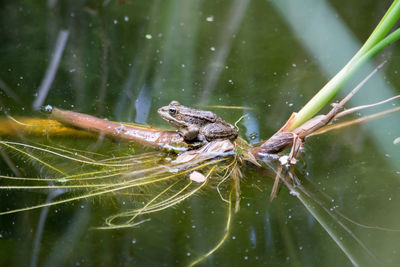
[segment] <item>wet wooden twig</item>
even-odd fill
[[[91,132],[104,134],[108,137],[114,139],[137,143],[145,146],[162,149],[177,151],[185,151],[189,149],[189,144],[184,141],[182,136],[175,131],[166,131],[144,127],[127,125],[127,124],[118,123],[109,121],[85,114],[64,110],[49,106],[45,106],[43,111],[49,114],[51,118],[64,124]]]

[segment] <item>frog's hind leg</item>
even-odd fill
[[[211,141],[217,139],[229,138],[232,135],[228,133],[227,133],[226,129],[217,125],[213,123],[206,125],[202,128],[202,129],[201,133],[204,135],[207,140],[207,141]]]

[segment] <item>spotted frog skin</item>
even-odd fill
[[[234,140],[238,135],[236,128],[213,113],[208,111],[199,110],[184,106],[177,101],[173,101],[167,106],[162,107],[158,110],[158,114],[171,125],[177,128],[179,133],[182,135],[185,141],[203,141],[205,140],[210,141],[220,139],[227,139]]]

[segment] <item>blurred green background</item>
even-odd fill
[[[250,142],[267,138],[279,128],[293,112],[298,111],[351,57],[368,37],[392,1],[316,1],[252,1],[246,0],[174,1],[106,1],[5,1],[1,2],[0,47],[0,108],[4,114],[27,116],[42,116],[35,107],[48,104],[117,121],[145,123],[158,127],[167,127],[155,110],[175,99],[188,106],[212,110],[232,124],[242,115],[248,115],[239,125],[239,134]],[[115,207],[105,199],[87,200],[51,208],[46,216],[39,210],[0,217],[0,266],[185,266],[213,247],[222,235],[226,216],[226,203],[222,202],[214,188],[209,189],[172,209],[151,216],[151,221],[133,229],[101,231],[91,228],[102,224],[102,220],[115,211]],[[397,113],[375,121],[309,139],[299,172],[318,190],[333,197],[334,207],[354,221],[368,225],[399,229],[400,147],[392,142],[400,135],[400,120]],[[275,201],[268,202],[272,180],[248,169],[242,182],[241,210],[234,215],[231,233],[224,245],[201,266],[351,266],[351,262],[326,232],[298,200],[283,188]],[[388,64],[352,100],[351,106],[376,102],[400,93],[400,45],[396,42],[374,60],[378,63],[387,58]],[[400,233],[386,230],[368,229],[347,221],[348,226],[373,255],[371,265],[396,266],[400,259],[399,243]],[[24,206],[46,196],[1,190],[0,195],[2,211],[18,202]],[[343,91],[347,92],[368,71],[367,66]],[[212,105],[243,106],[245,110],[208,108]],[[368,111],[376,112],[399,104],[394,103]],[[12,172],[3,164],[2,175]]]

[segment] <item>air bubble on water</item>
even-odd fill
[[[118,24],[118,20],[114,20],[113,22],[114,24]]]
[[[213,22],[214,21],[214,17],[212,16],[210,16],[206,18],[206,21],[209,22]]]
[[[124,21],[128,22],[129,21],[129,17],[127,16],[125,16],[124,19]]]
[[[152,39],[152,35],[150,34],[146,34],[145,37],[147,39]]]
[[[210,47],[211,52],[212,51],[215,51],[215,47]]]
[[[135,239],[134,238],[131,242],[133,243],[131,244],[136,244],[137,240]]]

